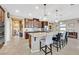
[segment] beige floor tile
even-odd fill
[[[18,39],[13,37],[10,41],[9,41],[7,46],[3,46],[0,50],[0,55],[44,55],[44,52],[40,51],[41,52],[31,53],[31,52],[29,48],[28,38],[27,40],[25,39],[21,39],[23,38]],[[60,50],[58,51],[60,52],[57,52],[55,47],[53,47],[53,55],[79,55],[79,40],[78,39],[74,39],[70,38],[67,40],[69,40],[67,45],[63,48]],[[50,55],[49,53],[48,55]]]

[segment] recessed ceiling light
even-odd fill
[[[15,10],[16,13],[21,12],[19,10]]]
[[[49,12],[46,14],[51,15],[51,13]]]
[[[32,16],[32,13],[29,13],[28,16]]]
[[[37,6],[34,8],[37,10],[40,8]]]

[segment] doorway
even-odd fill
[[[23,37],[23,24],[22,19],[16,18],[12,18],[12,36],[15,37]]]

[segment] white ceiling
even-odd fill
[[[46,13],[49,15],[47,17],[50,22],[53,21],[57,19],[57,20],[67,20],[67,19],[74,19],[74,18],[79,18],[79,5],[78,4],[76,5],[75,3],[74,5],[71,6],[70,4],[47,4],[47,7],[46,7]],[[26,18],[29,18],[29,16],[33,18],[40,18],[40,19],[43,19],[43,16],[44,16],[44,7],[43,4],[4,4],[3,6],[10,12],[11,15],[16,15],[16,16],[24,17],[25,18],[26,17]],[[56,10],[59,10],[57,16],[56,16]],[[37,7],[35,8],[35,7]],[[38,8],[38,7],[40,7]],[[37,9],[36,9],[37,8]]]

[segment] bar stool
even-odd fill
[[[42,50],[45,54],[45,55],[49,53],[51,53],[52,56],[52,45],[53,43],[52,36],[49,35],[40,40],[40,52]],[[47,51],[48,48],[49,51]]]
[[[53,39],[53,47],[57,48],[57,53],[60,47],[61,50],[61,44],[59,43],[61,43],[60,39],[61,35],[59,32],[56,36],[57,37],[53,37],[52,41]]]
[[[61,43],[62,47],[66,46],[64,45],[67,44],[68,38],[67,34],[69,33],[65,32],[64,31],[62,38],[61,36],[62,45]]]

